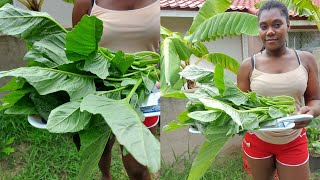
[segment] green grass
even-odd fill
[[[215,162],[209,169],[203,177],[202,180],[226,180],[224,179],[233,180],[248,180],[250,179],[244,171],[242,163],[241,152],[237,154],[226,157],[222,157],[216,158]],[[186,180],[188,176],[190,169],[192,165],[192,160],[194,156],[194,152],[190,153],[186,152],[187,154],[186,156],[182,155],[175,158],[175,162],[171,164],[167,164],[162,161],[161,168],[161,173],[160,180]]]
[[[243,167],[242,154],[241,152],[233,154],[222,157],[217,157],[216,160],[206,173],[200,180],[251,180],[252,178],[248,176]],[[186,152],[179,156],[175,156],[175,161],[171,164],[167,164],[163,162],[161,165],[160,180],[187,180],[189,172],[191,168],[192,164],[192,160],[195,156],[195,151],[191,152]],[[311,180],[320,180],[320,169],[311,173]]]
[[[25,180],[28,179],[32,180],[37,179],[75,179],[79,169],[80,161],[79,163],[80,158],[72,139],[72,134],[56,134],[50,133],[46,130],[37,129],[29,125],[25,116],[4,115],[2,111],[0,111],[0,140],[15,137],[14,144],[10,145],[16,150],[7,158],[0,158],[0,179],[6,180],[17,179]],[[128,179],[122,163],[119,145],[117,143],[113,146],[111,171],[114,180],[126,180]],[[101,179],[101,175],[97,167],[93,175],[93,179]]]

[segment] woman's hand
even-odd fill
[[[311,107],[307,106],[304,106],[300,108],[297,114],[309,114],[313,116],[314,116],[315,112],[314,111]],[[311,123],[312,120],[308,120],[304,121],[296,122],[294,128],[292,129],[298,129],[303,128],[307,126]]]

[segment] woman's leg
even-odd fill
[[[265,159],[254,159],[245,154],[244,155],[248,163],[248,166],[253,178],[253,180],[274,180],[275,174],[275,160],[273,156]]]
[[[281,163],[277,162],[276,166],[277,166],[279,178],[281,180],[309,180],[310,178],[309,161],[307,161],[307,162],[301,165],[297,166],[287,166]]]
[[[151,176],[146,166],[144,166],[140,164],[135,160],[131,154],[128,154],[125,156],[122,155],[122,160],[125,168],[130,179],[131,180],[151,180]],[[158,126],[156,126],[149,128],[149,129],[153,135],[156,135]],[[123,151],[123,147],[121,145],[121,152]]]
[[[277,161],[276,165],[278,170],[278,173],[280,180],[310,180],[309,159],[308,140],[306,134],[306,130],[302,128],[301,134],[293,141],[285,145],[283,145],[279,152],[276,156],[276,161]]]
[[[131,154],[128,154],[124,156],[122,154],[122,160],[125,168],[130,179],[131,180],[151,180],[151,176],[146,166],[144,166],[140,164],[135,160]],[[123,148],[121,145],[121,150],[122,152]]]
[[[115,137],[113,134],[112,137],[108,142],[106,146],[99,162],[99,168],[102,174],[102,180],[111,180],[112,178],[110,171],[111,159],[112,156],[111,155],[113,145],[115,141]]]

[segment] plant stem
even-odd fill
[[[127,77],[140,73],[140,71],[137,71],[123,75],[123,77]]]
[[[242,113],[255,112],[267,111],[270,109],[267,107],[258,107],[260,108],[255,108],[247,110],[237,110]]]
[[[158,53],[151,51],[139,51],[141,52],[131,53],[130,54],[135,56],[139,56],[144,55],[142,56],[148,55],[152,55],[157,57],[161,57],[160,56]]]
[[[107,77],[106,80],[113,81],[122,81],[126,78],[115,78]]]
[[[44,0],[40,0],[39,5],[38,6],[40,12],[42,7],[42,6],[44,2]]]
[[[142,78],[140,78],[130,92],[126,98],[126,100],[129,104],[130,102],[130,100],[133,95],[139,86],[142,82]]]
[[[32,10],[31,7],[31,5],[26,2],[22,0],[17,0],[30,10]]]
[[[111,61],[113,59],[111,58],[105,54],[103,52],[99,46],[98,50],[102,55],[102,56]]]
[[[127,86],[125,86],[111,90],[107,91],[102,91],[96,94],[101,95],[113,92],[119,91],[127,88]]]

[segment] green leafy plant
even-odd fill
[[[320,130],[318,124],[319,126],[320,121],[319,117],[314,119],[313,120],[306,129],[306,133],[308,138],[308,146],[310,154],[315,157],[320,157]]]
[[[171,97],[182,98],[188,98],[187,109],[177,116],[177,121],[171,121],[168,125],[164,126],[164,131],[167,132],[175,130],[178,128],[189,127],[189,126],[197,128],[206,138],[199,151],[193,163],[188,179],[200,179],[210,166],[226,141],[235,134],[242,134],[249,130],[253,131],[263,126],[267,123],[270,125],[276,125],[275,119],[291,114],[295,111],[294,98],[287,96],[283,96],[267,97],[258,95],[254,92],[245,93],[241,91],[231,79],[224,77],[223,66],[216,64],[214,72],[210,70],[193,65],[188,66],[179,74],[183,77],[201,83],[201,87],[193,93],[182,93],[178,92],[167,94]]]
[[[9,155],[15,151],[14,148],[10,147],[13,142],[14,142],[14,138],[10,138],[8,139],[1,139],[0,144],[0,159],[4,159],[8,157]]]
[[[116,136],[118,142],[124,146],[128,152],[132,154],[139,163],[148,167],[151,172],[157,172],[160,167],[160,143],[142,123],[144,117],[140,109],[140,104],[144,101],[146,92],[150,92],[158,78],[159,70],[155,65],[159,62],[160,56],[154,52],[145,51],[133,53],[125,53],[121,51],[114,52],[98,46],[102,33],[103,27],[102,22],[94,16],[85,16],[70,32],[65,29],[46,13],[23,10],[7,4],[0,9],[0,33],[17,37],[23,39],[27,42],[29,49],[24,58],[29,62],[28,66],[0,72],[0,78],[9,76],[13,76],[12,80],[0,89],[2,91],[9,91],[9,93],[1,99],[2,105],[0,109],[5,109],[5,113],[14,114],[40,114],[47,121],[47,127],[50,132],[59,133],[79,132],[81,140],[81,166],[78,178],[88,179],[99,161],[105,146],[112,133]]]
[[[258,35],[258,24],[257,17],[248,13],[232,12],[225,12],[231,4],[231,0],[207,0],[203,5],[196,15],[191,26],[185,36],[183,36],[177,32],[171,32],[170,30],[163,27],[161,29],[161,33],[163,40],[161,43],[161,88],[162,94],[165,94],[174,91],[180,90],[187,81],[189,90],[194,87],[194,82],[180,77],[179,72],[189,65],[190,65],[190,59],[191,55],[194,55],[200,59],[196,64],[203,60],[206,60],[214,64],[218,64],[223,65],[224,68],[236,73],[239,63],[231,57],[225,54],[217,52],[210,53],[207,48],[203,43],[205,41],[213,41],[219,38],[228,37],[242,34],[253,35]]]

